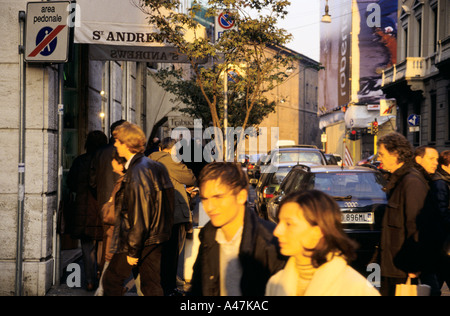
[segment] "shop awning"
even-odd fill
[[[345,122],[347,128],[367,128],[371,122],[373,122],[376,118],[379,125],[386,123],[392,116],[381,116],[379,108],[376,110],[368,110],[368,105],[353,105],[348,107],[345,113]]]
[[[139,0],[77,0],[79,10],[77,17],[79,24],[75,27],[74,38],[74,43],[96,45],[90,54],[92,59],[105,60],[121,60],[178,63],[186,62],[185,58],[174,56],[176,55],[181,56],[177,53],[177,49],[169,44],[156,42],[153,36],[159,32],[155,25],[150,25],[148,21],[148,15],[138,7]],[[206,37],[206,32],[204,27],[200,26],[194,33],[191,29],[186,31],[185,37],[189,42],[198,37],[202,38]]]

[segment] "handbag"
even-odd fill
[[[411,279],[412,278],[408,277],[406,284],[398,284],[396,285],[396,289],[395,296],[430,296],[431,288],[430,286],[422,284],[416,285],[411,284]]]
[[[110,197],[109,201],[105,203],[102,207],[102,211],[103,223],[106,225],[115,225],[116,218],[115,213],[115,197],[121,186],[122,181],[124,177],[123,176],[116,182]]]

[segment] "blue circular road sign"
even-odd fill
[[[219,16],[218,21],[220,26],[224,29],[228,29],[232,28],[235,24],[235,20],[231,19],[228,13],[222,12]]]
[[[419,126],[420,124],[420,115],[413,114],[408,117],[408,125],[412,127]]]

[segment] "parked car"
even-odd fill
[[[252,154],[254,155],[249,155],[247,166],[247,173],[249,180],[250,184],[257,184],[259,177],[259,168],[255,167],[259,164],[261,164],[261,159],[262,159],[267,155],[265,154]]]
[[[332,154],[335,158],[337,160],[337,164],[340,166],[342,166],[343,160],[342,162],[342,157],[338,154]]]
[[[265,219],[268,219],[267,209],[266,204],[270,199],[274,197],[274,194],[278,189],[285,177],[295,164],[288,163],[286,164],[281,164],[277,166],[272,166],[270,172],[266,172],[261,176],[255,189],[256,194],[255,207],[257,212],[259,216]]]
[[[338,165],[338,162],[336,158],[333,154],[325,154],[325,155],[327,162],[328,165]]]
[[[284,146],[269,152],[264,164],[261,165],[260,169],[261,174],[271,170],[267,167],[271,165],[276,165],[284,163],[299,164],[305,163],[309,164],[326,165],[327,163],[326,158],[323,152],[314,145],[297,145],[293,146]]]
[[[378,169],[382,169],[382,164],[379,160],[378,162],[378,155],[371,155],[371,156],[358,162],[357,165],[360,166],[376,167]]]
[[[335,198],[342,212],[342,221],[345,232],[352,238],[357,241],[360,247],[358,251],[358,259],[353,265],[362,273],[373,256],[378,245],[381,232],[381,222],[387,202],[386,193],[382,190],[385,184],[385,179],[380,171],[370,168],[362,167],[316,166],[298,165],[292,168],[279,187],[273,198],[267,203],[268,215],[270,220],[277,222],[278,206],[284,196],[296,191],[314,189],[322,191]]]
[[[342,166],[342,159],[340,155],[336,154],[335,154],[327,153],[329,154],[325,154],[325,156],[327,160],[327,164],[330,165],[335,165]]]

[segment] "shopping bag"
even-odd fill
[[[408,277],[406,284],[397,284],[396,287],[396,296],[430,296],[431,287],[427,285],[422,284],[416,285],[411,284],[411,279],[412,278]]]

